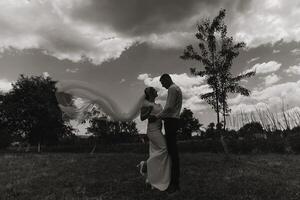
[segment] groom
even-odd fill
[[[164,88],[168,89],[168,93],[165,107],[164,108],[161,113],[155,116],[164,120],[165,136],[166,137],[167,149],[171,159],[171,181],[168,190],[169,193],[173,193],[180,190],[179,183],[180,168],[179,165],[179,157],[178,152],[176,135],[179,128],[180,123],[179,118],[182,105],[182,93],[180,88],[175,84],[173,82],[169,74],[163,74],[160,78],[161,83]]]

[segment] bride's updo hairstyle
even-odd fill
[[[144,91],[145,95],[145,99],[149,101],[149,100],[152,94],[153,95],[155,91],[156,90],[152,87],[147,87],[147,89],[146,87]]]

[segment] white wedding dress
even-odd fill
[[[171,176],[171,161],[167,151],[167,148],[165,138],[162,132],[162,120],[157,120],[154,122],[148,123],[147,128],[147,135],[149,139],[149,157],[146,162],[147,164],[147,171],[146,176],[147,180],[151,185],[152,187],[156,188],[161,191],[163,191],[167,189],[169,185]],[[162,111],[162,106],[159,104],[153,103],[146,100],[145,101],[143,106],[154,106],[150,114],[151,115],[155,115]]]

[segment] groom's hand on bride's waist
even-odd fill
[[[148,118],[148,122],[151,122],[149,123],[156,121],[157,119],[157,117],[153,115],[150,115]]]

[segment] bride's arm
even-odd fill
[[[149,118],[147,117],[149,117],[151,112],[153,108],[152,106],[146,106],[148,107],[144,106],[141,108],[140,117],[141,121],[143,121],[147,119]]]

